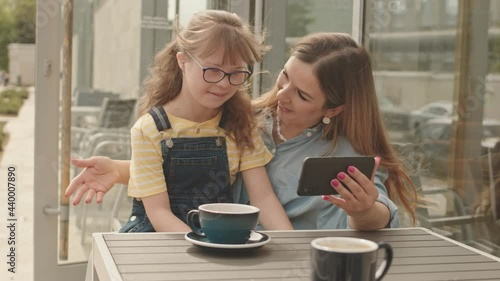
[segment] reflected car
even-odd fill
[[[378,103],[380,111],[387,129],[391,131],[403,131],[405,132],[409,130],[408,125],[408,120],[409,116],[408,113],[395,106],[393,102],[389,98],[385,96],[377,96]]]
[[[449,117],[451,118],[452,114],[453,106],[450,101],[436,101],[427,104],[416,110],[410,112],[408,122],[409,120],[408,126],[411,133],[417,140],[421,138],[421,126],[425,124],[429,120],[437,118]]]
[[[431,119],[421,126],[421,140],[419,141],[419,145],[423,153],[424,166],[433,173],[440,175],[446,175],[448,171],[451,145],[452,129],[452,118],[440,118],[438,119]],[[482,132],[481,140],[479,140],[481,147],[481,155],[487,154],[488,149],[492,149],[496,143],[500,142],[500,120],[492,119],[483,119]]]

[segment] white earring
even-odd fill
[[[331,119],[325,116],[322,120],[323,124],[327,125],[330,124],[331,120]]]

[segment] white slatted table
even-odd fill
[[[142,281],[157,280],[310,280],[310,270],[309,261],[311,240],[317,237],[334,236],[348,236],[364,238],[377,242],[386,241],[394,247],[394,261],[384,281],[483,280],[500,280],[500,259],[444,237],[423,228],[407,228],[405,229],[390,229],[372,232],[363,232],[343,230],[279,231],[265,232],[273,238],[267,245],[250,253],[241,254],[213,253],[199,248],[184,240],[184,233],[140,233],[131,234],[113,233],[94,233],[93,238],[93,256],[94,280],[138,280]]]

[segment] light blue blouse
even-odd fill
[[[267,164],[266,168],[275,193],[283,206],[295,229],[349,229],[346,213],[340,208],[324,200],[319,196],[298,196],[296,192],[303,161],[306,157],[323,156],[330,148],[330,142],[321,139],[322,123],[313,128],[304,130],[301,134],[278,145],[274,143],[272,136],[272,120],[269,116],[267,124],[267,130],[260,130],[266,145],[275,157]],[[398,207],[388,198],[387,191],[383,183],[387,178],[387,172],[379,167],[375,177],[375,184],[379,194],[378,200],[389,208],[391,217],[388,227],[399,227],[399,220],[397,215]],[[345,137],[340,137],[335,148],[328,156],[346,157],[351,156],[359,156]],[[234,202],[249,204],[249,199],[242,178],[238,176],[233,186],[234,196]]]

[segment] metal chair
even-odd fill
[[[83,157],[91,156],[92,147],[90,146],[95,145],[100,141],[109,140],[121,140],[122,137],[129,134],[129,130],[135,117],[135,107],[138,99],[114,99],[104,98],[101,106],[101,110],[99,117],[95,126],[83,127],[72,126],[72,142],[73,152]]]
[[[488,148],[486,155],[469,160],[468,165],[477,193],[480,195],[476,201],[476,205],[474,209],[475,213],[483,218],[484,223],[481,227],[481,236],[477,238],[474,242],[480,248],[484,251],[492,253],[496,255],[500,254],[500,203],[500,152],[494,153]]]
[[[127,195],[127,185],[120,184],[117,188],[119,188],[119,191],[115,199],[111,213],[109,225],[110,225],[110,231],[117,232],[127,220],[127,218],[122,219],[121,217],[120,219],[120,212],[122,205],[123,198],[128,198]],[[132,206],[132,202],[131,198],[128,199],[131,199],[127,201],[127,206]],[[130,208],[126,210],[130,213]]]
[[[409,171],[410,177],[417,188],[419,194],[425,198],[429,198],[429,196],[445,196],[447,204],[453,204],[453,212],[438,216],[430,213],[428,208],[417,208],[417,214],[418,224],[423,227],[428,228],[444,236],[460,241],[471,246],[496,255],[500,252],[499,241],[495,242],[493,238],[500,240],[498,236],[500,229],[498,218],[498,213],[495,214],[495,205],[500,203],[500,170],[500,154],[494,157],[490,152],[489,154],[475,159],[471,159],[466,162],[470,175],[473,180],[473,185],[468,187],[469,195],[469,197],[479,197],[485,191],[489,191],[490,208],[487,208],[487,212],[478,211],[478,209],[471,205],[467,205],[463,198],[458,195],[453,189],[449,188],[434,187],[421,184],[420,174],[423,169],[421,156],[423,152],[419,146],[415,144],[403,144],[400,143],[392,145]],[[494,166],[495,161],[498,161],[498,166]],[[481,233],[486,234],[486,237],[481,237]],[[497,223],[492,222],[497,219]]]
[[[105,98],[101,107],[101,112],[98,119],[97,125],[93,127],[72,127],[72,132],[77,143],[76,148],[73,153],[78,155],[83,158],[87,158],[95,155],[108,156],[113,159],[130,159],[131,155],[130,134],[130,129],[133,123],[135,112],[136,99],[130,99],[122,100]],[[77,216],[77,225],[81,230],[81,243],[84,244],[86,238],[87,226],[87,220],[89,217],[89,206],[84,203],[81,211]],[[102,217],[103,209],[108,209],[109,206],[100,205],[98,211]],[[79,173],[79,169],[75,166],[72,173],[75,175]],[[109,215],[110,210],[105,210]],[[110,199],[106,201],[112,202]],[[123,195],[116,195],[120,197]]]
[[[421,178],[421,174],[424,169],[423,164],[423,155],[424,153],[418,145],[413,143],[392,143],[393,147],[402,162],[408,170],[410,178],[417,189],[418,194],[426,200],[431,206],[416,208],[417,218],[417,222],[420,226],[431,229],[436,232],[448,237],[463,240],[472,240],[472,233],[471,224],[477,221],[478,218],[468,213],[462,199],[450,188],[435,187],[422,184]],[[432,198],[436,196],[444,196],[446,202],[454,206],[454,213],[450,215],[439,216],[431,214],[428,209],[434,205],[439,203]],[[459,233],[461,237],[458,237],[457,232],[447,230],[451,226],[458,226],[460,229]]]
[[[76,89],[73,98],[73,105],[78,106],[101,106],[105,98],[112,99],[119,99],[121,94],[95,89]]]
[[[74,94],[72,103],[73,109],[77,112],[81,111],[81,109],[85,109],[84,112],[90,108],[97,108],[101,107],[103,103],[105,98],[112,99],[119,99],[121,94],[111,92],[94,89],[77,89]],[[72,126],[82,127],[86,127],[95,125],[97,121],[95,116],[91,115],[87,116],[81,116],[84,114],[80,114],[72,113],[74,114],[72,122]]]
[[[111,189],[114,191],[119,190],[114,194],[110,194],[111,192],[107,193],[105,202],[111,202],[114,195],[116,197],[111,208],[104,206],[104,203],[98,206],[98,217],[107,216],[104,213],[110,214],[108,227],[105,231],[117,231],[121,225],[118,216],[120,204],[126,192],[126,185],[120,185]],[[111,158],[116,159],[130,159],[131,155],[130,137],[119,140],[108,140],[100,141],[93,149],[91,155],[104,155],[107,147],[120,148],[118,149],[124,153],[120,156],[116,155]],[[87,221],[89,214],[89,207],[87,204],[83,204],[82,210],[80,216],[77,217],[77,224],[81,229],[81,244],[85,243],[87,228]],[[117,229],[115,228],[119,225]]]

